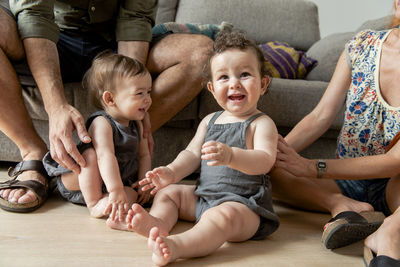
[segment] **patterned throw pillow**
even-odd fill
[[[304,78],[307,74],[317,63],[317,61],[307,56],[304,52],[295,50],[294,48],[283,42],[270,42],[259,45],[266,59],[266,66],[269,72],[272,77],[291,79],[299,79]]]

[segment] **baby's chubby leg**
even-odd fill
[[[87,163],[86,167],[82,168],[80,173],[78,176],[80,189],[83,195],[91,216],[96,218],[100,218],[105,216],[104,212],[107,202],[103,195],[102,189],[103,181],[102,181],[97,161],[97,156],[95,151],[93,148],[89,148],[82,153],[82,155]]]
[[[190,221],[195,221],[195,207],[197,198],[194,194],[195,186],[187,185],[178,185],[172,184],[161,190],[155,195],[151,209],[149,213],[138,204],[133,204],[131,210],[129,210],[127,217],[128,229],[146,237],[148,237],[151,229],[157,227],[161,236],[167,236],[179,218]]]
[[[246,241],[252,237],[258,229],[260,222],[260,217],[243,204],[235,202],[227,202],[210,209],[205,212],[198,223],[191,229],[180,234],[166,237],[161,236],[159,229],[155,227],[151,229],[148,241],[148,247],[153,251],[152,259],[155,264],[162,266],[179,258],[188,258],[205,256],[216,250],[227,241],[236,242]]]

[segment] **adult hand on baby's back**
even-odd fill
[[[223,143],[214,141],[209,141],[205,143],[204,143],[201,150],[202,155],[201,158],[203,160],[208,160],[207,165],[211,166],[224,165],[229,165],[231,161],[232,157],[232,148]]]
[[[153,171],[148,171],[145,178],[139,181],[139,185],[143,186],[142,187],[142,190],[145,191],[151,190],[150,194],[154,195],[155,194],[161,189],[174,182],[175,180],[175,176],[171,169],[167,167],[159,167],[152,170]]]
[[[275,167],[283,169],[294,175],[298,177],[316,177],[316,169],[315,165],[313,161],[300,156],[290,145],[288,145],[282,136],[279,136],[278,143],[278,151],[275,164]]]
[[[88,144],[91,140],[86,130],[83,117],[75,108],[70,105],[64,105],[50,111],[49,114],[49,129],[50,149],[51,157],[62,166],[76,173],[80,173],[80,167],[84,167],[86,163],[84,159],[78,150],[72,136],[73,131],[76,130],[78,136],[81,141]]]

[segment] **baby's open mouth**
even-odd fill
[[[231,100],[234,101],[238,101],[243,99],[246,97],[243,95],[232,95],[228,97],[230,101]]]

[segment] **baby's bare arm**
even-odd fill
[[[105,211],[106,213],[111,212],[111,217],[114,217],[116,213],[116,209],[118,209],[121,216],[124,211],[125,213],[128,201],[120,175],[118,163],[114,153],[114,146],[111,127],[107,120],[103,117],[99,116],[93,120],[92,124],[89,131],[91,133],[93,145],[96,152],[100,175],[109,193],[109,204]]]

